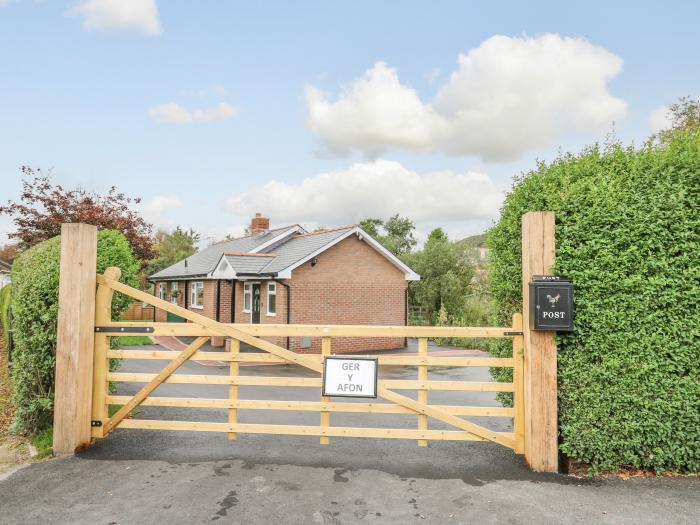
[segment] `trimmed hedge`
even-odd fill
[[[13,403],[16,409],[12,427],[13,431],[22,433],[35,432],[52,425],[58,300],[60,237],[56,237],[39,244],[21,254],[13,263],[11,305],[13,316],[13,331],[14,343],[12,375],[13,381]],[[109,266],[119,266],[122,270],[122,281],[133,286],[138,282],[139,264],[123,234],[113,230],[98,231],[97,248],[97,271],[101,273]],[[113,303],[113,317],[118,318],[119,313],[131,303],[130,298],[115,293]]]
[[[638,149],[617,144],[591,148],[578,155],[567,154],[519,178],[507,197],[499,221],[487,235],[491,251],[491,288],[495,297],[500,323],[508,323],[513,312],[521,309],[521,270],[520,223],[523,212],[540,210],[556,212],[556,274],[571,276],[575,284],[575,333],[558,338],[558,367],[560,448],[566,455],[592,465],[592,472],[630,467],[646,469],[699,472],[700,464],[700,132],[678,133],[662,146],[649,143]],[[502,345],[494,352],[501,356],[511,355],[510,345]],[[507,373],[493,371],[497,378],[508,381]]]
[[[12,284],[8,284],[0,289],[0,326],[7,344],[9,344],[10,321],[9,312]]]

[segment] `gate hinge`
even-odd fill
[[[91,427],[100,427],[103,425],[102,421],[98,420],[92,420],[91,423]]]
[[[506,331],[505,333],[504,331],[504,336],[522,336],[523,334],[523,332],[519,331]]]
[[[97,333],[105,333],[134,334],[153,333],[155,329],[151,326],[137,327],[125,327],[103,326],[95,326],[94,331]]]

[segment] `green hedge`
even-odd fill
[[[558,338],[559,425],[561,449],[566,455],[591,464],[594,472],[629,467],[662,470],[699,472],[700,459],[700,133],[679,133],[663,146],[648,144],[638,149],[617,144],[591,148],[578,155],[565,155],[519,178],[507,197],[499,220],[487,236],[491,251],[491,285],[501,322],[509,324],[511,314],[521,308],[520,215],[537,210],[556,212],[556,274],[571,276],[575,284],[575,333]],[[511,354],[510,345],[503,345],[495,352],[502,356]],[[503,372],[493,373],[501,379],[507,379]]]
[[[9,312],[11,293],[11,284],[8,284],[0,289],[0,325],[7,345],[9,340],[10,322]]]
[[[13,403],[16,409],[12,430],[21,433],[35,432],[51,425],[52,419],[58,300],[60,236],[41,243],[21,254],[13,263],[11,305],[13,316],[13,330],[14,344],[12,373],[13,381]],[[101,273],[109,266],[119,266],[122,270],[122,281],[135,286],[138,281],[139,265],[126,238],[119,232],[111,230],[98,231],[97,252],[97,271]],[[113,304],[113,317],[118,318],[119,313],[129,305],[130,298],[115,293]]]

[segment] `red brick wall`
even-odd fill
[[[231,281],[221,281],[220,298],[220,304],[219,321],[225,323],[231,323]]]
[[[401,325],[405,325],[405,292],[407,285],[404,273],[366,243],[352,235],[319,255],[314,266],[309,262],[293,271],[290,283],[292,288],[292,324],[302,324]],[[404,343],[404,338],[332,338],[332,349],[333,353],[341,353],[400,348]],[[292,349],[302,352],[320,352],[320,338],[313,338],[311,349],[300,349],[301,338],[292,338]]]

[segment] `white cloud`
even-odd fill
[[[192,117],[191,113],[178,104],[171,102],[154,107],[147,112],[150,119],[160,123],[173,124],[183,124],[192,122]]]
[[[145,220],[153,224],[158,228],[170,229],[176,226],[174,221],[167,217],[170,212],[184,206],[184,202],[179,197],[172,195],[158,195],[146,202],[142,202],[141,211]]]
[[[396,70],[381,61],[344,89],[335,100],[310,84],[305,88],[309,127],[332,153],[345,154],[358,149],[374,157],[389,149],[405,149],[420,152],[442,151],[452,155],[476,155],[488,160],[514,160],[527,150],[552,146],[560,134],[569,131],[599,131],[610,127],[611,123],[624,117],[627,106],[626,102],[609,94],[606,84],[621,71],[622,60],[611,52],[579,38],[565,38],[553,33],[533,38],[494,36],[466,54],[460,54],[457,68],[431,101],[423,102],[414,88],[401,83]]]
[[[447,226],[447,230],[457,233],[470,230],[483,231],[484,225],[497,215],[506,189],[494,183],[487,175],[473,172],[459,173],[445,170],[421,174],[406,168],[396,161],[380,160],[354,164],[346,169],[321,174],[305,179],[298,184],[273,181],[227,199],[224,209],[240,218],[252,217],[255,212],[262,212],[270,217],[276,225],[299,222],[307,224],[329,226],[355,223],[370,216],[387,218],[395,213],[412,218],[423,233],[435,225]]]
[[[162,32],[156,0],[85,0],[78,4],[71,12],[84,16],[83,28],[91,30],[136,30],[148,35],[158,35]]]
[[[149,118],[159,123],[168,124],[186,124],[195,122],[206,123],[226,120],[234,117],[238,113],[238,109],[231,105],[226,103],[221,103],[214,108],[204,110],[200,109],[189,111],[176,103],[172,102],[151,108],[148,112]]]
[[[668,129],[672,127],[672,120],[669,113],[669,106],[663,105],[654,110],[650,116],[649,121],[653,132],[657,133],[663,130]]]

